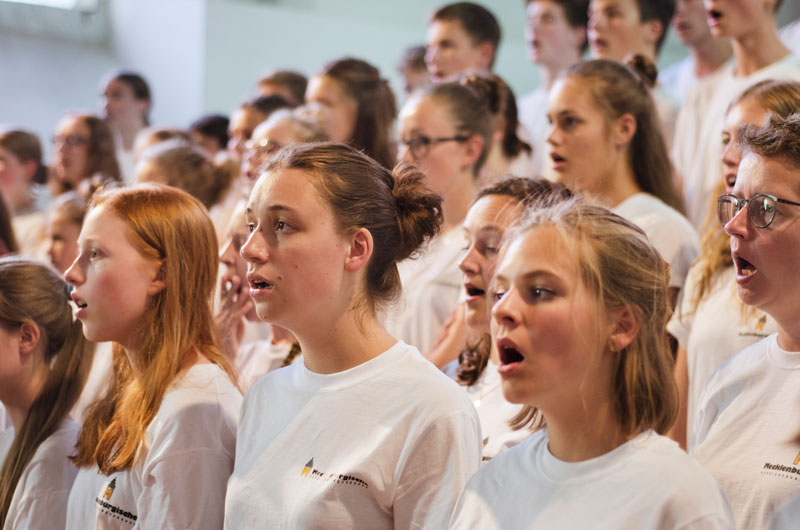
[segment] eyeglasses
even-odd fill
[[[740,199],[731,194],[725,194],[718,197],[717,214],[719,222],[724,226],[730,222],[744,206],[748,205],[748,216],[755,227],[762,228],[767,228],[774,220],[778,203],[800,206],[800,203],[778,198],[774,196],[766,194],[758,194],[749,199]]]
[[[263,138],[257,141],[251,139],[244,143],[246,151],[253,151],[259,154],[273,154],[285,146],[277,142],[268,138]]]
[[[415,136],[408,140],[401,140],[400,143],[408,148],[414,160],[420,160],[425,158],[429,153],[431,145],[450,141],[463,142],[469,139],[469,136],[459,135],[451,137],[431,138],[424,136]]]
[[[89,142],[86,137],[76,134],[70,134],[68,135],[58,135],[53,137],[52,140],[54,146],[58,146],[64,144],[70,147],[78,146]]]

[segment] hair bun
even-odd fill
[[[426,185],[427,177],[417,166],[401,163],[396,166],[393,171],[394,182],[392,193],[395,200],[400,237],[396,247],[395,261],[401,261],[410,257],[427,241],[438,233],[443,222],[442,199],[439,195],[431,191]]]
[[[626,59],[626,64],[639,75],[648,87],[652,89],[655,85],[658,77],[658,69],[654,62],[645,56],[640,54],[636,54]]]

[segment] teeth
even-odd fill
[[[755,273],[755,271],[756,270],[747,268],[748,269],[743,269],[741,270],[741,274],[744,276],[749,276]]]

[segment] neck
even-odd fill
[[[613,172],[604,180],[602,184],[605,188],[597,190],[591,190],[596,194],[598,201],[611,208],[614,208],[628,198],[642,191],[636,181],[632,166],[628,161],[627,153],[626,149],[618,152],[617,164]]]
[[[787,324],[778,323],[778,336],[777,338],[779,346],[786,351],[795,352],[800,352],[800,320],[795,318]]]
[[[145,126],[143,120],[135,123],[127,124],[116,127],[121,143],[122,150],[129,151],[133,149],[135,140],[137,135]]]
[[[504,152],[500,141],[493,142],[480,174],[479,183],[479,187],[495,181],[500,177],[508,173],[510,160],[506,156]]]
[[[396,340],[383,329],[374,314],[360,315],[355,309],[351,309],[334,322],[324,325],[317,325],[307,333],[296,333],[303,353],[304,362],[307,368],[313,372],[321,374],[330,374],[344,371],[364,363],[381,354],[395,344]]]
[[[19,432],[34,402],[41,391],[47,376],[46,368],[43,365],[36,370],[20,378],[22,384],[14,388],[5,388],[2,392],[2,403],[11,420],[16,431]]]
[[[444,221],[442,228],[443,233],[456,226],[463,221],[473,201],[475,195],[477,191],[474,178],[470,167],[463,171],[461,177],[453,180],[453,184],[442,194],[444,198],[442,206]]]
[[[24,211],[32,205],[33,199],[29,186],[20,186],[15,189],[6,190],[2,190],[2,196],[0,199],[5,199],[9,210],[9,215],[15,215]]]
[[[291,332],[279,326],[270,324],[271,336],[271,342],[273,345],[282,344],[293,344],[297,342],[297,340]]]
[[[782,43],[778,36],[776,23],[772,22],[771,24],[763,26],[756,32],[732,40],[732,48],[736,63],[735,76],[744,77],[750,75],[759,70],[774,63],[787,56],[790,52]]]
[[[688,48],[693,59],[695,74],[699,79],[714,72],[730,57],[732,52],[730,43],[724,39],[719,39],[709,35],[708,38]]]
[[[540,83],[549,92],[559,75],[566,69],[580,61],[581,55],[576,51],[572,53],[566,53],[559,56],[558,60],[546,63],[541,63],[540,78]]]
[[[600,456],[609,452],[626,442],[627,438],[623,433],[621,427],[614,417],[610,400],[601,398],[600,400],[585,399],[583,403],[578,404],[578,411],[572,410],[567,413],[544,414],[548,432],[549,442],[548,446],[551,453],[560,460],[567,462],[576,462],[583,461]],[[586,409],[591,403],[591,410]]]

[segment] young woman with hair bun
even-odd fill
[[[7,530],[22,530],[36,528],[64,528],[69,492],[78,470],[68,458],[73,453],[81,426],[69,417],[70,410],[77,401],[85,383],[92,363],[94,344],[84,338],[80,322],[73,320],[67,285],[56,271],[40,262],[14,257],[0,258],[0,399],[13,423],[13,428],[0,432],[0,528]]]
[[[236,465],[228,485],[225,528],[232,529],[260,527],[281,528],[444,528],[457,494],[480,463],[480,430],[476,412],[463,392],[414,348],[392,337],[377,319],[380,309],[399,295],[401,287],[396,263],[407,258],[438,232],[442,216],[440,198],[425,187],[425,176],[412,166],[400,166],[392,173],[367,156],[343,144],[319,144],[283,149],[265,168],[249,199],[246,215],[251,235],[240,251],[249,264],[247,278],[259,318],[292,331],[300,343],[304,360],[266,375],[251,388],[242,407],[236,453]]]
[[[665,329],[668,313],[668,267],[641,230],[628,221],[602,207],[568,199],[548,208],[531,209],[522,223],[506,239],[494,277],[491,337],[498,350],[503,394],[510,402],[525,405],[519,421],[537,430],[528,439],[495,457],[473,476],[460,498],[448,528],[458,529],[549,529],[564,528],[709,529],[730,530],[733,520],[724,495],[711,476],[663,434],[672,423],[677,409],[677,394],[672,375],[672,357],[667,345]]]
[[[65,274],[87,339],[113,342],[112,382],[103,396],[87,408],[74,462],[81,468],[69,497],[67,529],[185,528],[216,529],[222,527],[225,486],[232,469],[238,411],[242,397],[235,383],[234,370],[219,346],[210,304],[217,276],[218,248],[213,226],[202,204],[185,192],[162,185],[142,184],[129,188],[101,192],[93,198],[80,235],[78,257]]]
[[[557,180],[575,191],[579,191],[641,227],[671,267],[670,287],[673,304],[683,284],[690,265],[699,252],[698,238],[692,226],[680,212],[682,205],[673,183],[672,168],[656,110],[648,85],[653,79],[651,71],[648,78],[646,59],[639,57],[633,62],[642,69],[636,69],[614,61],[601,59],[583,62],[570,67],[554,86],[550,95],[548,118],[552,124],[548,138],[550,165]]]

